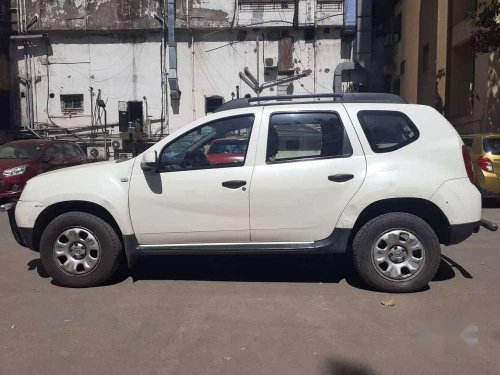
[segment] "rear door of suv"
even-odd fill
[[[330,236],[343,210],[361,185],[366,175],[366,161],[361,146],[344,107],[339,104],[320,105],[307,105],[303,111],[290,106],[265,108],[257,153],[257,158],[250,189],[250,226],[252,242],[310,242],[324,239]]]

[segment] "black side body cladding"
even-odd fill
[[[349,242],[352,229],[336,228],[328,238],[319,241],[315,241],[312,245],[296,244],[267,244],[264,246],[260,244],[222,245],[208,245],[176,246],[155,247],[154,249],[142,248],[139,245],[135,235],[127,235],[123,236],[123,240],[129,266],[133,266],[139,256],[162,255],[202,255],[225,254],[275,254],[292,253],[315,254],[342,254],[347,252]]]

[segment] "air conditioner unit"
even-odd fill
[[[106,160],[106,156],[105,147],[97,146],[91,146],[87,148],[87,156],[89,160],[94,161],[102,160]]]
[[[122,144],[122,140],[120,139],[114,139],[110,141],[110,145],[113,150],[121,150],[123,146]]]

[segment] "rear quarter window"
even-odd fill
[[[377,153],[383,153],[397,150],[417,140],[420,135],[417,128],[407,115],[401,112],[395,111],[359,111],[358,118],[372,150]]]
[[[462,137],[462,139],[464,143],[467,147],[472,148],[473,144],[473,138],[470,138]]]

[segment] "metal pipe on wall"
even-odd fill
[[[358,0],[357,3],[356,42],[355,60],[365,69],[370,70],[371,66],[372,50],[372,0]]]
[[[257,61],[257,74],[256,80],[257,78],[257,84],[256,82],[257,87],[260,87],[260,68],[259,49],[259,34],[257,34],[256,43]],[[260,90],[257,91],[257,96],[260,96]]]
[[[191,53],[192,57],[191,61],[192,67],[192,73],[191,71],[192,77],[192,108],[193,106],[192,112],[193,120],[197,119],[196,118],[196,103],[195,82],[195,51],[194,38],[194,34],[191,28],[188,29],[191,31],[191,49],[192,49]]]

